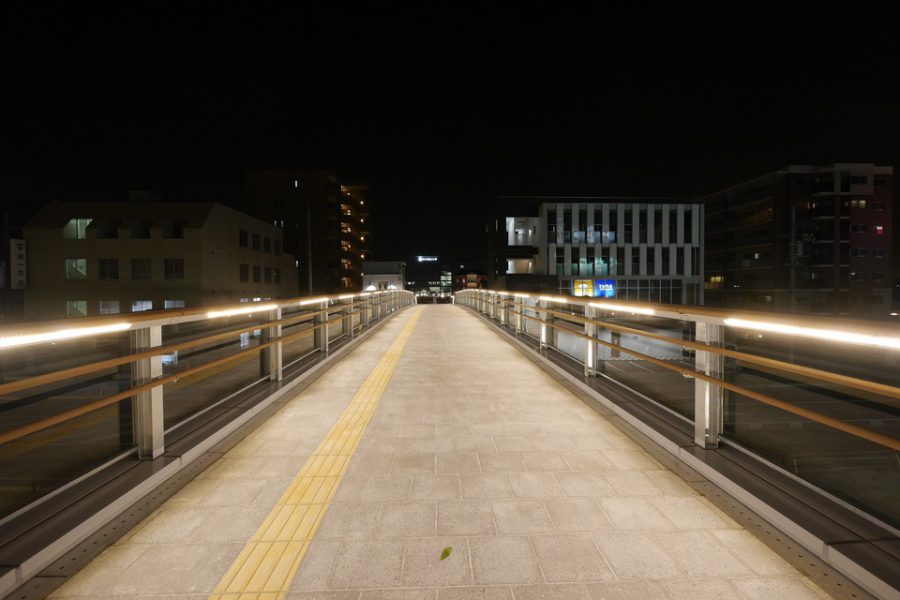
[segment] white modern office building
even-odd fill
[[[681,304],[703,304],[703,205],[684,201],[620,198],[527,198],[504,197],[499,204],[501,213],[494,220],[495,236],[492,287],[523,290],[547,290],[554,282],[558,292],[565,295],[614,297],[622,299]]]

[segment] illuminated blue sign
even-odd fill
[[[594,297],[609,298],[616,296],[616,285],[615,280],[605,279],[595,280],[595,287],[594,285],[595,292]]]

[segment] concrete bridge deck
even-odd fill
[[[144,521],[56,591],[52,598],[305,599],[471,599],[730,598],[798,599],[830,597],[517,350],[461,306],[416,306],[399,314]]]

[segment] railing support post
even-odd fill
[[[547,313],[548,303],[546,300],[538,300],[539,313],[539,317],[541,321],[540,334],[540,349],[543,350],[553,346],[554,328],[548,323],[552,322],[552,317]]]
[[[264,349],[260,353],[260,372],[261,376],[268,376],[270,381],[281,381],[283,375],[282,371],[283,361],[283,348],[281,342],[276,342],[274,345]],[[282,330],[281,324],[262,328],[262,335],[261,340],[263,344],[281,336]],[[269,312],[269,321],[280,321],[282,314],[282,309],[279,307]]]
[[[723,425],[723,403],[724,395],[722,387],[696,378],[694,383],[695,399],[695,444],[705,448],[717,448]],[[713,377],[720,378],[724,377],[724,357],[714,353],[698,350],[695,354],[695,369]],[[721,346],[724,341],[724,326],[696,321],[695,340],[714,346]]]
[[[508,323],[509,319],[509,306],[505,299],[503,294],[499,293],[498,292],[497,296],[499,304],[499,313],[500,323],[501,327],[505,327]]]
[[[354,298],[352,297],[343,300],[345,305],[342,311],[342,333],[347,334],[348,338],[352,340],[354,338],[353,317]]]
[[[524,318],[522,314],[524,311],[524,299],[519,298],[519,302],[514,305],[516,310],[515,321],[515,334],[519,335],[523,333],[523,326]],[[517,296],[513,296],[514,302]]]
[[[585,341],[584,364],[584,374],[585,378],[594,376],[596,369],[597,354],[596,350],[598,345],[595,341],[596,337],[597,327],[594,323],[585,322],[584,325],[584,334],[590,338]],[[585,305],[584,312],[586,319],[596,319],[596,309]]]
[[[321,305],[321,313],[316,315],[314,319],[314,323],[317,327],[314,333],[314,347],[319,351],[325,354],[329,352],[328,315],[328,306],[329,302],[326,298]]]
[[[133,399],[133,433],[140,460],[152,460],[162,455],[164,451],[164,419],[163,386],[156,386],[149,391],[138,393]],[[155,356],[151,358],[138,360],[133,363],[132,378],[132,386],[143,385],[162,375],[162,356]],[[144,351],[162,345],[161,326],[152,326],[133,330],[130,335],[131,346],[134,353]]]

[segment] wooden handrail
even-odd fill
[[[568,328],[548,322],[536,317],[513,310],[512,312],[526,318],[540,322],[556,329],[565,331],[574,335],[636,357],[669,370],[677,372],[686,377],[703,380],[741,395],[843,432],[896,451],[900,451],[900,440],[871,431],[789,403],[705,374],[701,372],[646,355],[637,351],[630,349],[574,331]]]
[[[319,315],[324,314],[331,309],[323,309],[270,321],[265,321],[252,325],[178,343],[156,347],[142,352],[119,357],[27,378],[11,382],[0,384],[0,395],[12,393],[77,377],[160,355],[169,354],[173,352],[200,346],[248,332],[280,325],[289,325],[310,320]],[[364,303],[340,305],[341,312],[348,307],[363,305]],[[360,314],[362,311],[351,311],[350,316]],[[313,329],[320,327],[316,325]]]
[[[8,431],[0,433],[0,445],[14,441],[30,434],[35,433],[84,415],[162,385],[175,382],[182,378],[202,372],[236,360],[241,357],[255,353],[279,343],[309,335],[317,329],[327,325],[324,323],[286,335],[283,335],[251,348],[166,376],[161,377],[140,385],[96,401],[83,405]]]

